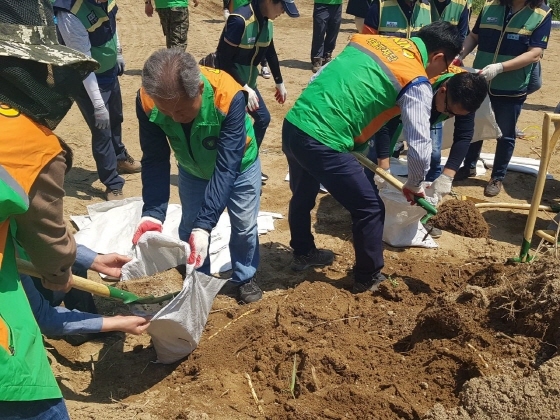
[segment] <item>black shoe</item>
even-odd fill
[[[261,172],[261,181],[263,184],[269,179],[268,175],[265,174]]]
[[[239,286],[238,291],[238,301],[242,301],[244,303],[251,303],[261,300],[263,295],[262,291],[256,282],[256,278],[254,277],[247,282]]]
[[[361,293],[368,291],[373,292],[377,291],[380,283],[386,280],[386,278],[382,273],[378,273],[373,275],[371,279],[366,283],[355,281],[352,289],[352,293],[356,294]]]
[[[476,175],[476,168],[471,168],[466,166],[462,166],[456,173],[454,177],[454,180],[459,181],[464,180],[470,177],[475,177]]]
[[[310,267],[315,266],[324,266],[331,265],[334,259],[334,254],[332,251],[324,249],[319,249],[315,248],[306,255],[294,256],[293,260],[291,264],[291,269],[295,271],[302,271]]]
[[[442,235],[442,230],[434,226],[433,225],[433,224],[429,222],[425,224],[423,224],[423,225],[427,232],[432,238],[436,239],[441,237]]]
[[[327,53],[323,58],[323,65],[329,63],[331,60],[332,62],[332,53]]]

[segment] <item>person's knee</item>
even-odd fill
[[[259,112],[259,118],[254,120],[254,124],[259,126],[262,130],[266,130],[268,127],[271,121],[271,116],[267,109],[262,111],[263,112]]]

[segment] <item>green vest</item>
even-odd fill
[[[0,346],[0,401],[29,401],[58,398],[62,396],[47,359],[41,334],[20,281],[15,258],[14,245],[11,235],[8,230],[6,242],[4,249],[0,272],[0,321],[3,325],[0,329],[8,337],[1,337],[0,342],[7,338],[8,350]],[[8,219],[10,215],[26,212],[28,208],[27,196],[14,179],[0,165],[0,224],[9,223]]]
[[[499,0],[488,0],[481,13],[480,20],[478,50],[472,67],[481,69],[490,64],[504,62],[514,58],[526,52],[529,39],[533,31],[542,23],[544,19],[552,10],[545,4],[534,9],[526,6],[515,14],[510,20],[504,30],[505,12],[505,7],[500,5]],[[505,72],[498,75],[489,83],[490,94],[498,96],[525,96],[533,63],[517,70]]]
[[[105,4],[96,5],[93,1],[71,0],[55,0],[53,4],[54,8],[68,11],[77,17],[87,30],[91,46],[91,54],[94,59],[99,62],[100,66],[94,73],[101,74],[113,69],[117,63],[116,21],[116,14],[118,9],[115,0],[108,0],[105,11]]]
[[[155,2],[155,8],[158,9],[177,7],[181,8],[186,7],[188,7],[188,0],[154,0]]]
[[[440,0],[430,0],[431,4],[431,14],[432,22],[441,21],[445,21],[457,26],[459,23],[460,18],[467,4],[467,0],[451,0],[449,4],[445,7],[442,14],[440,15],[434,3]]]
[[[204,85],[204,90],[202,94],[202,105],[199,113],[192,124],[190,141],[187,141],[182,125],[158,110],[155,104],[149,114],[149,120],[160,127],[166,135],[179,165],[190,174],[199,178],[208,180],[213,176],[217,155],[217,143],[226,114],[215,106],[214,98],[215,94],[213,86],[205,76],[201,75]],[[258,156],[258,150],[250,117],[246,113],[245,118],[245,125],[247,136],[249,140],[241,165],[241,172],[245,171],[249,166],[255,162]]]
[[[259,74],[258,67],[259,63],[254,61],[254,57],[258,55],[260,49],[268,47],[273,38],[273,24],[272,20],[267,20],[267,25],[261,29],[251,5],[252,16],[246,19],[238,13],[233,15],[242,17],[245,21],[245,30],[242,37],[241,42],[238,46],[239,50],[235,65],[236,72],[245,84],[254,89],[257,84],[257,78]]]
[[[420,81],[427,81],[425,66],[427,62],[427,53],[425,45],[419,38],[403,39],[372,35],[353,35],[350,43],[337,57],[321,70],[319,74],[304,90],[286,116],[288,121],[313,138],[336,151],[345,152],[359,150],[367,145],[367,140],[389,120],[401,113],[396,104],[397,99],[403,88]]]
[[[430,5],[428,0],[418,0],[414,2],[413,12],[410,23],[401,8],[397,0],[381,0],[380,4],[378,33],[381,35],[401,37],[402,38],[409,38],[416,35],[421,28],[431,23]]]
[[[336,5],[340,5],[342,4],[342,0],[314,0],[314,3],[319,4]]]

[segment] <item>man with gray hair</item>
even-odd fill
[[[143,153],[142,161],[143,205],[142,216],[132,241],[136,244],[144,232],[151,231],[162,232],[170,194],[170,151],[173,150],[179,168],[179,193],[182,206],[182,218],[179,229],[179,237],[190,244],[190,254],[187,261],[187,274],[198,268],[209,273],[208,252],[210,234],[226,206],[231,222],[231,236],[229,244],[233,271],[231,281],[238,285],[238,299],[246,304],[262,298],[262,291],[254,280],[259,261],[257,218],[260,202],[261,180],[261,167],[251,120],[245,111],[246,101],[242,87],[226,72],[197,65],[193,56],[179,48],[157,50],[146,60],[142,75],[142,86],[137,95],[136,107],[140,133],[140,142]]]

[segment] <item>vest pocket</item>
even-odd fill
[[[0,314],[0,347],[2,348],[11,355],[14,355],[14,349],[12,343],[12,334],[10,328],[4,320]]]

